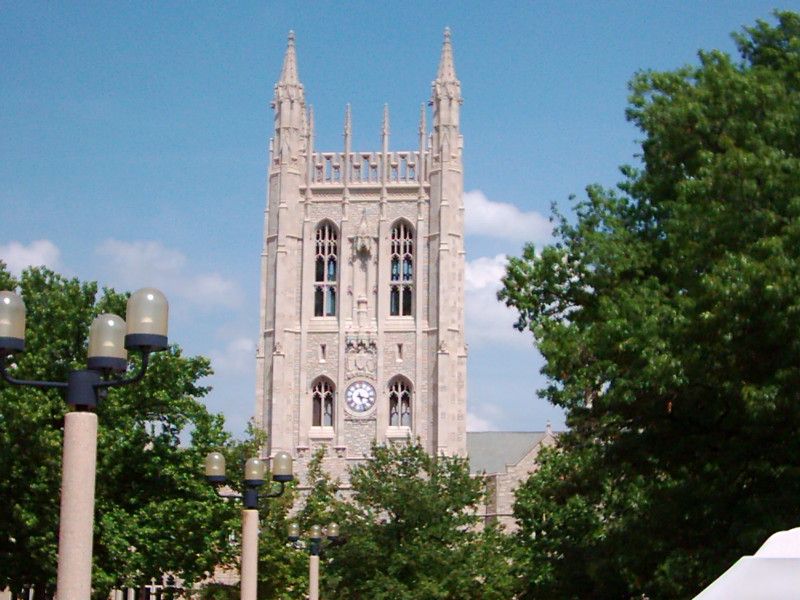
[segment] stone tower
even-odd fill
[[[282,70],[274,91],[274,136],[270,145],[267,204],[261,265],[260,332],[257,354],[256,424],[268,433],[268,454],[284,449],[294,455],[302,484],[308,459],[319,446],[327,446],[326,469],[346,482],[347,466],[368,456],[371,444],[418,438],[430,453],[466,454],[466,349],[464,337],[464,210],[462,198],[462,139],[459,128],[460,85],[455,72],[450,34],[446,29],[437,75],[432,85],[432,132],[427,133],[425,105],[420,110],[418,149],[390,151],[388,106],[384,108],[380,150],[354,151],[351,147],[351,117],[349,105],[345,109],[343,151],[314,151],[314,111],[306,106],[305,92],[298,75],[294,34],[290,32]]]

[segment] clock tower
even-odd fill
[[[462,139],[459,127],[461,92],[454,66],[450,32],[446,30],[430,104],[432,131],[427,130],[425,104],[420,109],[417,149],[390,150],[389,107],[384,108],[379,150],[353,150],[350,105],[345,108],[343,149],[318,152],[314,147],[314,115],[299,79],[294,34],[290,32],[283,67],[273,95],[274,134],[270,144],[267,204],[261,262],[260,328],[257,355],[256,424],[268,433],[266,452],[288,451],[294,456],[301,484],[305,486],[305,466],[318,447],[327,447],[325,469],[346,483],[347,466],[368,457],[372,442],[381,444],[418,438],[429,453],[466,454],[466,348],[464,340],[464,211],[462,196]]]

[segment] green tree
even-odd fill
[[[643,133],[641,169],[626,167],[617,192],[590,186],[572,222],[556,214],[556,241],[539,252],[527,245],[521,257],[510,260],[500,298],[519,311],[518,328],[531,330],[546,361],[543,371],[550,381],[543,395],[566,411],[570,431],[518,494],[516,513],[521,525],[520,540],[527,550],[528,597],[621,597],[688,598],[709,583],[741,555],[751,553],[774,531],[795,526],[800,518],[800,435],[800,144],[800,15],[779,11],[776,26],[762,21],[735,37],[741,56],[738,61],[719,51],[699,52],[699,64],[670,72],[642,72],[633,79],[628,117]]]
[[[276,498],[268,498],[267,494],[277,492],[278,484],[271,481],[271,475],[268,471],[265,485],[259,489],[260,495],[258,504],[260,529],[259,533],[258,568],[258,597],[267,600],[295,600],[307,587],[307,561],[304,556],[289,545],[287,538],[289,516],[297,501],[297,482],[288,483],[282,495]],[[266,442],[266,433],[253,427],[251,422],[245,440],[220,449],[226,457],[228,479],[225,494],[241,494],[244,488],[243,469],[246,459],[259,455]],[[240,586],[213,583],[202,586],[200,598],[221,600],[240,597]],[[238,574],[241,551],[241,519],[237,518],[235,531],[231,531],[229,539],[231,552],[235,555],[232,561],[224,566]],[[237,515],[241,515],[242,505],[240,498],[218,500],[232,505]]]
[[[322,467],[325,450],[324,446],[315,453],[308,465],[306,486],[309,491],[300,498],[294,483],[283,497],[267,501],[261,513],[261,531],[259,541],[259,597],[268,600],[293,600],[303,596],[308,587],[308,548],[295,548],[287,539],[289,523],[297,520],[305,537],[313,523],[325,525],[341,514],[342,503],[337,500],[338,481],[334,481]],[[298,511],[292,510],[300,504]]]
[[[230,560],[229,533],[237,527],[237,511],[217,499],[202,477],[203,458],[209,450],[233,444],[223,429],[223,417],[209,413],[200,401],[208,390],[196,382],[211,372],[207,358],[185,357],[175,344],[168,351],[154,354],[146,376],[139,385],[111,389],[97,408],[99,423],[93,582],[98,597],[105,597],[112,585],[137,585],[166,571],[192,582]],[[34,584],[40,597],[52,591],[55,581],[63,420],[67,408],[61,392],[13,386],[0,382],[0,547],[0,588]],[[19,378],[64,381],[70,370],[85,368],[87,333],[93,317],[106,311],[124,316],[126,296],[105,288],[100,295],[96,285],[62,277],[46,269],[28,269],[16,281],[0,261],[0,289],[19,289],[27,306],[26,351],[12,357],[9,370]]]
[[[478,530],[477,509],[484,497],[484,482],[469,475],[468,460],[459,457],[431,456],[417,442],[399,446],[373,446],[371,460],[351,469],[352,497],[332,510],[331,516],[340,515],[342,543],[331,546],[323,556],[322,581],[327,597],[376,600],[507,599],[512,597],[515,581],[510,572],[509,547],[506,537],[493,526]]]

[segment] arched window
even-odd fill
[[[329,222],[324,222],[317,227],[315,237],[315,273],[314,296],[314,316],[336,316],[336,296],[337,292],[336,285],[338,273],[338,236],[335,226]]]
[[[328,379],[323,377],[317,380],[312,389],[312,403],[313,409],[312,426],[333,426],[334,394],[334,387],[332,382]]]
[[[413,232],[411,226],[403,220],[394,225],[391,231],[390,258],[390,316],[405,316],[412,315],[413,305],[414,249]]]
[[[389,426],[405,426],[410,427],[412,422],[411,403],[411,386],[405,379],[398,377],[391,381],[389,388]]]

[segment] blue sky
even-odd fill
[[[215,370],[208,407],[225,413],[231,430],[241,433],[254,407],[254,355],[258,324],[258,288],[268,142],[272,129],[271,94],[280,70],[288,29],[296,30],[300,76],[316,115],[316,149],[340,150],[345,103],[353,104],[353,149],[379,149],[382,104],[391,106],[391,149],[414,149],[419,105],[429,99],[445,25],[452,27],[457,72],[462,82],[467,216],[467,336],[470,344],[468,409],[472,429],[541,430],[548,419],[560,429],[564,416],[534,393],[545,384],[531,336],[511,329],[514,315],[493,300],[506,254],[518,254],[525,240],[547,243],[551,202],[568,211],[570,194],[581,196],[587,183],[615,184],[619,165],[636,161],[638,132],[624,120],[628,81],[638,69],[665,70],[696,62],[697,49],[735,50],[729,34],[779,8],[799,10],[800,2],[721,1],[687,2],[558,1],[478,2],[63,3],[3,2],[0,8],[0,256],[15,270],[42,262],[66,274],[128,290],[154,283],[164,289],[171,302],[171,339],[191,353],[211,356]]]

